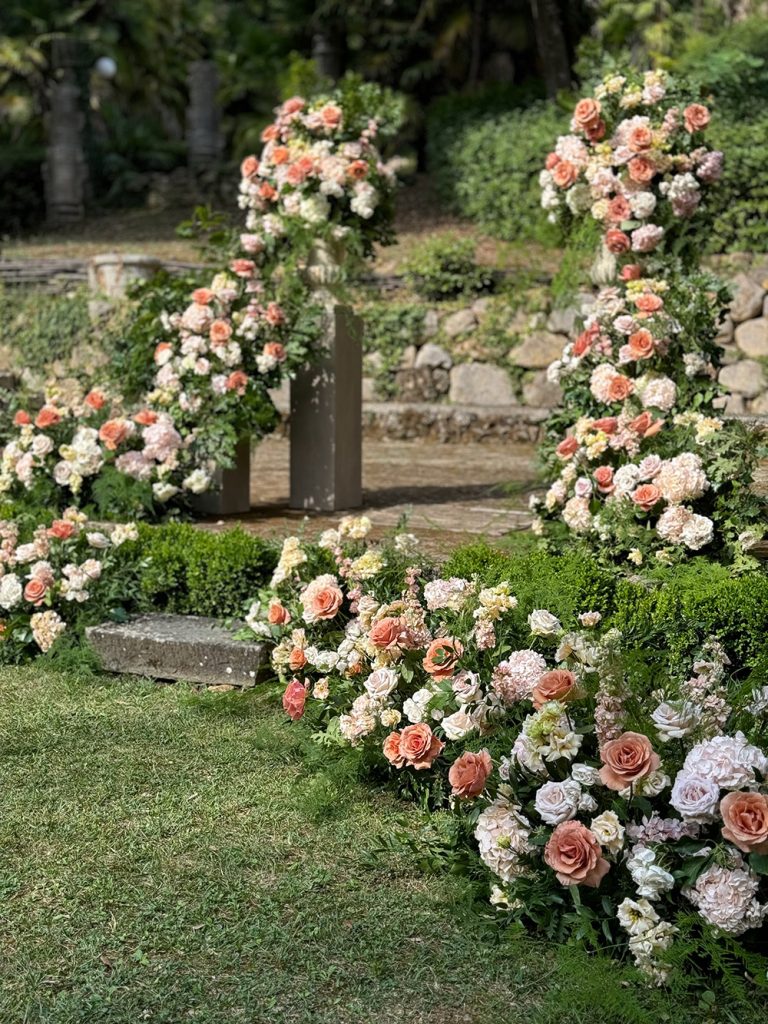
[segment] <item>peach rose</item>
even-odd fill
[[[720,811],[724,824],[722,830],[723,837],[745,853],[768,854],[768,797],[763,794],[751,792],[730,792],[720,801]]]
[[[622,221],[630,219],[631,215],[631,208],[627,200],[622,196],[617,196],[610,201],[608,208],[608,220],[618,223]]]
[[[226,320],[217,319],[212,322],[209,331],[210,342],[214,345],[221,345],[226,344],[232,334],[232,327]]]
[[[283,114],[288,115],[296,113],[305,108],[305,100],[301,97],[295,96],[290,98],[283,103],[282,110]]]
[[[277,191],[272,185],[267,182],[264,182],[259,186],[258,193],[261,199],[269,201],[276,199],[277,195]]]
[[[645,125],[640,125],[632,129],[627,140],[627,145],[630,150],[635,153],[640,153],[651,148],[653,141],[653,135],[651,129]]]
[[[293,679],[288,685],[283,693],[282,702],[282,706],[286,712],[293,721],[299,720],[304,714],[307,691],[306,686],[297,679]]]
[[[205,288],[197,288],[192,293],[191,298],[194,303],[200,305],[207,305],[214,299],[214,293],[211,289]]]
[[[556,827],[544,849],[544,859],[548,866],[554,870],[559,881],[566,886],[581,884],[597,888],[610,869],[610,864],[602,855],[601,847],[593,833],[584,825],[577,821],[570,820],[561,823]]]
[[[603,766],[600,770],[600,778],[604,785],[613,790],[620,791],[629,787],[632,783],[645,778],[660,767],[660,756],[654,752],[650,742],[646,736],[635,732],[625,732],[616,739],[608,742],[602,747],[600,754]]]
[[[271,357],[275,359],[279,362],[285,361],[286,357],[285,347],[280,342],[266,342],[263,348],[263,354]]]
[[[15,426],[20,426],[29,425],[31,422],[31,418],[27,412],[23,410],[16,411],[13,422]]]
[[[405,625],[402,619],[393,617],[384,617],[373,624],[368,634],[371,642],[375,647],[382,650],[391,649],[397,646],[404,632]]]
[[[608,466],[601,466],[596,469],[593,475],[598,487],[599,491],[604,494],[610,494],[614,489],[613,479],[614,471],[612,467]]]
[[[603,417],[593,421],[592,426],[593,430],[601,431],[608,435],[614,434],[618,428],[618,419],[615,417]]]
[[[254,261],[246,258],[235,258],[230,263],[230,268],[234,274],[242,278],[249,278],[254,276],[256,265]]]
[[[279,600],[271,600],[268,608],[267,619],[269,624],[276,625],[285,625],[291,621],[291,613],[283,606]]]
[[[405,727],[400,734],[399,752],[407,764],[417,770],[423,770],[431,767],[434,760],[444,748],[445,744],[434,735],[429,725],[425,723],[419,723]]]
[[[646,436],[653,423],[653,418],[650,412],[645,410],[629,423],[629,428],[641,436]]]
[[[597,120],[594,124],[584,129],[584,133],[589,140],[593,142],[597,142],[604,138],[606,131],[606,124],[602,118]]]
[[[655,351],[655,341],[650,331],[645,328],[642,328],[630,334],[628,343],[631,354],[636,359],[643,359],[651,357]]]
[[[566,160],[560,160],[551,173],[555,184],[564,189],[570,187],[577,180],[579,172],[575,165]]]
[[[560,158],[558,154],[554,152],[550,152],[547,156],[545,162],[545,169],[551,171],[555,167],[560,160]]]
[[[592,98],[582,98],[576,105],[573,116],[573,120],[577,127],[583,130],[597,126],[600,120],[601,107],[600,102]]]
[[[48,536],[61,540],[69,539],[75,533],[75,527],[73,523],[67,520],[60,519],[56,519],[46,531]]]
[[[114,419],[106,421],[100,428],[98,436],[108,450],[113,451],[117,449],[126,439],[129,435],[131,428],[130,422],[123,419]]]
[[[323,125],[327,128],[334,129],[338,128],[341,123],[342,117],[342,112],[340,108],[332,104],[328,104],[322,108],[320,113]]]
[[[452,788],[452,795],[465,799],[477,796],[482,792],[493,768],[491,757],[485,749],[478,753],[466,752],[454,761],[449,771],[448,778]]]
[[[29,602],[38,605],[43,601],[47,591],[46,585],[39,579],[33,577],[27,583],[24,589],[24,598]]]
[[[134,415],[133,419],[136,424],[143,426],[150,426],[157,422],[158,418],[158,414],[150,409],[143,409]]]
[[[610,401],[623,401],[633,392],[633,382],[628,378],[622,375],[617,375],[611,379],[608,389],[608,393]]]
[[[651,510],[661,499],[662,495],[660,490],[656,485],[648,483],[640,486],[633,492],[631,496],[632,500],[638,507],[647,512]]]
[[[621,279],[625,281],[636,280],[640,279],[642,275],[642,268],[636,264],[628,264],[622,268],[620,274]]]
[[[430,644],[422,663],[425,671],[437,679],[444,679],[449,678],[454,674],[464,649],[460,640],[452,638],[437,638]]]
[[[320,586],[310,586],[305,593],[305,604],[313,620],[331,620],[336,616],[343,602],[343,591],[337,586],[331,583]]]
[[[632,181],[641,184],[645,184],[651,181],[656,173],[656,166],[652,160],[646,156],[636,156],[630,160],[627,166],[629,175]]]
[[[240,173],[243,178],[250,178],[258,172],[259,166],[259,161],[257,157],[253,155],[249,155],[243,160],[240,166]]]
[[[307,659],[303,649],[296,647],[290,653],[288,661],[288,666],[293,673],[299,671],[307,664]]]
[[[683,113],[686,130],[691,133],[705,128],[708,124],[710,120],[710,114],[708,108],[701,104],[691,104],[685,108]]]
[[[84,400],[85,404],[90,408],[94,410],[99,410],[106,404],[106,397],[99,391],[94,389],[87,394]]]
[[[260,137],[262,142],[268,142],[273,141],[279,137],[279,129],[277,125],[273,124],[266,127],[262,132]],[[255,160],[256,164],[256,169],[258,169],[258,160],[255,158],[249,158]]]
[[[658,311],[663,305],[663,301],[661,297],[650,293],[645,293],[636,297],[634,301],[638,310],[645,313],[652,313]]]
[[[628,251],[631,245],[630,238],[623,232],[616,228],[612,228],[607,231],[604,239],[605,245],[609,252],[615,255],[620,255]]]
[[[60,414],[54,407],[46,405],[40,410],[35,419],[35,426],[40,429],[44,429],[50,426],[55,426],[60,422],[61,418]]]
[[[354,180],[362,180],[368,175],[369,169],[368,163],[364,160],[359,159],[352,162],[347,169],[347,175]]]
[[[226,389],[230,391],[235,391],[240,396],[244,395],[248,381],[248,376],[243,370],[234,370],[227,378],[225,382]]]
[[[400,749],[401,733],[396,731],[389,734],[386,738],[383,745],[383,754],[394,767],[401,768],[405,766],[406,761]]]
[[[566,460],[571,458],[577,452],[579,445],[575,437],[570,436],[566,438],[557,445],[556,453],[559,458]]]
[[[279,166],[285,163],[289,160],[290,153],[286,146],[277,146],[272,150],[271,157],[272,163],[277,166]]]
[[[541,676],[532,691],[533,705],[537,710],[549,701],[564,701],[571,695],[576,683],[576,678],[572,672],[564,669],[557,669],[545,673]]]

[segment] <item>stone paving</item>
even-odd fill
[[[526,500],[536,481],[534,445],[486,442],[477,445],[368,440],[363,444],[364,509],[379,534],[394,526],[404,516],[408,516],[408,528],[418,535],[428,550],[440,552],[479,535],[494,538],[528,527],[530,519]],[[222,528],[237,522],[266,536],[280,537],[302,528],[304,522],[312,535],[336,521],[339,515],[307,513],[289,509],[289,443],[286,438],[273,436],[262,442],[252,454],[251,491],[252,508],[249,514],[206,523],[207,528]]]

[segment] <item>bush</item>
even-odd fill
[[[64,294],[48,295],[32,291],[23,291],[13,296],[13,302],[9,304],[13,311],[8,325],[7,338],[13,348],[14,360],[17,366],[39,372],[55,361],[67,360],[78,344],[91,340],[93,329],[88,312],[88,298],[86,290],[82,289]]]
[[[175,523],[154,527],[140,525],[140,539],[127,555],[142,562],[140,610],[162,611],[227,618],[240,616],[257,591],[266,584],[277,562],[277,552],[274,546],[255,535],[238,528],[215,533],[186,524]]]
[[[387,301],[375,301],[366,304],[360,311],[364,322],[363,343],[365,356],[376,356],[365,371],[373,373],[377,392],[387,398],[396,395],[395,374],[400,365],[404,350],[410,345],[419,343],[422,338],[427,307],[414,302],[402,303]]]
[[[768,247],[768,180],[764,171],[768,160],[768,115],[763,115],[753,120],[733,123],[721,117],[713,123],[712,144],[725,153],[724,173],[720,185],[711,195],[710,206],[712,229],[706,244],[709,252],[744,251],[764,252]]]
[[[448,299],[489,289],[493,283],[493,275],[491,269],[477,265],[475,254],[475,242],[471,239],[450,235],[430,238],[415,248],[406,265],[406,276],[409,284],[421,297],[432,300]]]
[[[428,162],[441,197],[459,213],[474,220],[490,234],[505,239],[526,239],[553,242],[557,231],[548,224],[540,203],[539,175],[545,154],[550,150],[555,137],[568,127],[566,115],[554,104],[537,103],[527,109],[483,112],[439,105],[428,117],[427,132]],[[446,115],[449,110],[454,112],[453,120]]]

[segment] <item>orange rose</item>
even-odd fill
[[[209,331],[210,342],[214,345],[221,345],[226,344],[232,334],[232,327],[226,320],[217,319],[212,322]]]
[[[572,458],[579,448],[579,444],[575,437],[567,437],[557,445],[556,453],[559,458],[566,460]]]
[[[638,280],[642,275],[642,268],[636,264],[628,264],[622,268],[620,274],[621,279],[625,281]]]
[[[275,188],[266,181],[259,186],[258,191],[260,198],[269,201],[275,200],[277,196],[277,192]]]
[[[368,174],[369,170],[369,166],[366,161],[360,159],[352,162],[347,169],[347,175],[354,180],[363,180]]]
[[[691,104],[684,109],[684,121],[687,131],[691,133],[705,128],[708,124],[710,120],[710,114],[708,108],[700,104]]]
[[[551,171],[555,167],[560,160],[560,158],[558,154],[554,152],[550,152],[547,156],[545,162],[545,169]]]
[[[24,598],[29,602],[38,605],[42,602],[46,594],[47,588],[41,580],[36,578],[32,578],[27,583],[24,589]]]
[[[253,176],[258,172],[259,166],[259,161],[256,156],[250,155],[243,160],[240,166],[241,177],[248,178]]]
[[[578,358],[587,353],[591,348],[592,343],[594,339],[594,335],[588,331],[584,331],[578,335],[573,345],[573,355]]]
[[[635,298],[634,302],[638,310],[645,313],[652,313],[658,311],[663,305],[663,301],[661,297],[650,293],[645,293]]]
[[[287,162],[289,158],[289,149],[285,146],[277,146],[272,150],[271,157],[273,164],[279,166]]]
[[[158,414],[150,409],[144,409],[136,413],[133,418],[134,422],[142,426],[149,426],[157,422]]]
[[[640,153],[652,147],[653,139],[653,135],[651,129],[643,124],[632,129],[627,140],[627,145],[630,150],[635,153]]]
[[[293,679],[288,685],[283,693],[282,702],[283,708],[292,720],[296,721],[302,717],[304,713],[307,691],[305,685],[297,679]]]
[[[574,111],[573,120],[578,128],[583,130],[596,127],[600,121],[601,105],[597,100],[590,98],[584,98],[579,101],[576,106]]]
[[[425,671],[437,679],[446,679],[453,675],[460,659],[463,654],[463,645],[458,639],[448,638],[438,638],[431,643],[422,662]]]
[[[31,418],[27,412],[23,410],[16,411],[13,422],[15,426],[22,426],[27,425],[31,423]]]
[[[342,112],[340,108],[332,104],[327,104],[321,111],[321,118],[324,126],[331,129],[335,129],[341,124],[342,116]]]
[[[566,160],[560,160],[551,172],[553,180],[559,187],[564,189],[569,187],[577,180],[579,172],[575,165]]]
[[[662,495],[660,490],[655,484],[643,484],[634,491],[631,496],[633,501],[638,507],[647,512],[651,510],[661,499]]]
[[[285,315],[280,305],[274,301],[269,302],[264,313],[265,320],[272,326],[281,326],[285,321]]]
[[[604,239],[605,245],[609,252],[615,255],[620,255],[628,251],[631,243],[629,238],[624,232],[614,228],[607,231]]]
[[[635,432],[641,436],[646,436],[653,423],[653,419],[651,413],[647,411],[644,411],[630,422],[629,427]]]
[[[613,481],[614,471],[612,467],[608,466],[601,466],[596,469],[593,475],[598,487],[599,491],[604,494],[610,494],[614,489]]]
[[[106,404],[106,397],[99,391],[94,389],[87,394],[84,400],[85,404],[94,410],[99,410]]]
[[[266,342],[263,348],[263,354],[271,357],[275,359],[279,362],[285,361],[286,357],[286,351],[284,346],[278,342]]]
[[[292,672],[298,672],[306,665],[307,659],[303,649],[296,647],[291,651],[288,661],[288,666]]]
[[[383,744],[383,754],[394,767],[401,768],[405,766],[405,758],[400,750],[401,733],[396,731],[388,735]]]
[[[559,881],[566,886],[581,884],[597,888],[610,869],[610,864],[602,855],[601,848],[594,834],[580,822],[571,820],[563,822],[556,827],[544,849],[544,859],[548,866],[554,870]]]
[[[230,269],[238,276],[244,278],[249,278],[253,276],[256,268],[256,263],[252,260],[244,258],[237,258],[230,261]]]
[[[532,691],[533,706],[538,709],[549,701],[564,701],[571,695],[576,683],[576,678],[572,672],[562,669],[558,669],[544,673],[536,684]]]
[[[638,156],[631,159],[627,166],[630,179],[636,183],[645,184],[651,181],[656,173],[656,167],[653,161],[649,158],[645,156]]]
[[[593,430],[601,431],[607,435],[611,435],[615,433],[618,427],[618,421],[616,417],[603,417],[593,421],[592,426]]]
[[[452,788],[452,795],[465,799],[477,796],[483,791],[486,782],[492,771],[492,761],[488,752],[484,750],[478,753],[466,752],[454,761],[449,771],[448,778]]]
[[[200,305],[207,305],[214,299],[214,292],[207,288],[198,288],[192,292],[191,298],[194,303]]]
[[[394,648],[398,645],[403,635],[405,624],[402,619],[393,617],[384,617],[373,624],[369,632],[369,639],[375,647],[382,650]]]
[[[46,531],[48,536],[61,540],[69,539],[75,533],[75,527],[73,523],[67,520],[56,519]]]
[[[643,359],[651,357],[655,351],[655,341],[651,333],[646,328],[642,328],[629,336],[629,348],[634,359]]]
[[[768,854],[768,798],[763,794],[748,792],[730,792],[721,800],[720,809],[724,824],[722,830],[723,837],[745,853]]]
[[[434,760],[444,748],[445,744],[434,735],[429,725],[425,723],[420,723],[405,727],[400,734],[399,751],[407,764],[417,770],[423,770],[431,767]]]
[[[330,583],[318,585],[310,584],[304,594],[302,599],[306,609],[311,614],[311,621],[320,620],[331,620],[336,616],[343,602],[343,592],[337,585]]]
[[[617,375],[610,381],[608,392],[610,401],[623,401],[632,393],[633,387],[632,381],[628,378],[622,375]]]
[[[267,617],[269,624],[276,625],[285,625],[291,621],[291,616],[289,611],[283,606],[279,600],[272,600],[269,605]]]
[[[129,435],[131,427],[130,422],[124,419],[114,419],[106,421],[100,428],[98,436],[108,450],[113,451],[117,449],[126,439]]]
[[[660,756],[654,752],[650,742],[646,736],[635,732],[625,732],[616,739],[605,744],[599,753],[604,766],[600,771],[600,778],[604,785],[613,790],[620,791],[629,787],[632,783],[645,778],[660,767]]]
[[[631,208],[627,200],[622,196],[617,196],[610,201],[608,208],[608,220],[618,223],[622,221],[630,219],[631,215]]]
[[[40,429],[44,429],[50,426],[55,426],[60,422],[61,418],[60,414],[54,407],[45,405],[39,412],[35,420],[35,426]]]
[[[244,395],[248,381],[248,376],[242,370],[235,370],[227,378],[225,384],[226,389],[230,391],[236,391],[239,396]]]

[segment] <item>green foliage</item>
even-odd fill
[[[366,304],[361,311],[365,326],[363,337],[364,353],[376,357],[373,364],[377,391],[385,397],[392,397],[396,392],[394,376],[400,364],[403,351],[410,345],[419,341],[422,335],[426,306],[414,303],[400,303],[379,301]]]
[[[410,285],[421,297],[434,300],[447,299],[487,290],[493,285],[493,274],[490,268],[478,265],[475,253],[475,241],[471,238],[463,238],[456,235],[439,235],[428,238],[415,248],[406,265],[406,276]]]
[[[538,178],[544,156],[551,147],[553,139],[566,128],[567,118],[555,104],[536,103],[529,108],[485,113],[474,111],[452,122],[445,114],[445,107],[428,117],[428,160],[441,196],[458,212],[474,220],[489,233],[504,239],[532,239],[551,242],[557,236],[541,208]]]
[[[724,173],[721,182],[710,198],[710,214],[713,219],[712,229],[705,243],[710,252],[745,251],[764,252],[768,246],[768,179],[764,170],[768,164],[768,115],[763,113],[757,118],[734,123],[720,118],[713,124],[712,143],[725,153]]]
[[[38,371],[56,361],[68,359],[77,345],[92,339],[93,329],[88,313],[86,290],[80,290],[58,295],[47,295],[32,291],[26,290],[13,295],[13,302],[8,304],[12,312],[6,333],[6,342],[12,346],[18,366]]]
[[[199,529],[189,524],[170,523],[159,527],[141,526],[135,555],[145,566],[142,574],[140,604],[142,608],[188,614],[208,615],[223,618],[240,616],[252,597],[267,581],[276,564],[277,554],[274,547],[257,536],[239,528],[218,532]]]

